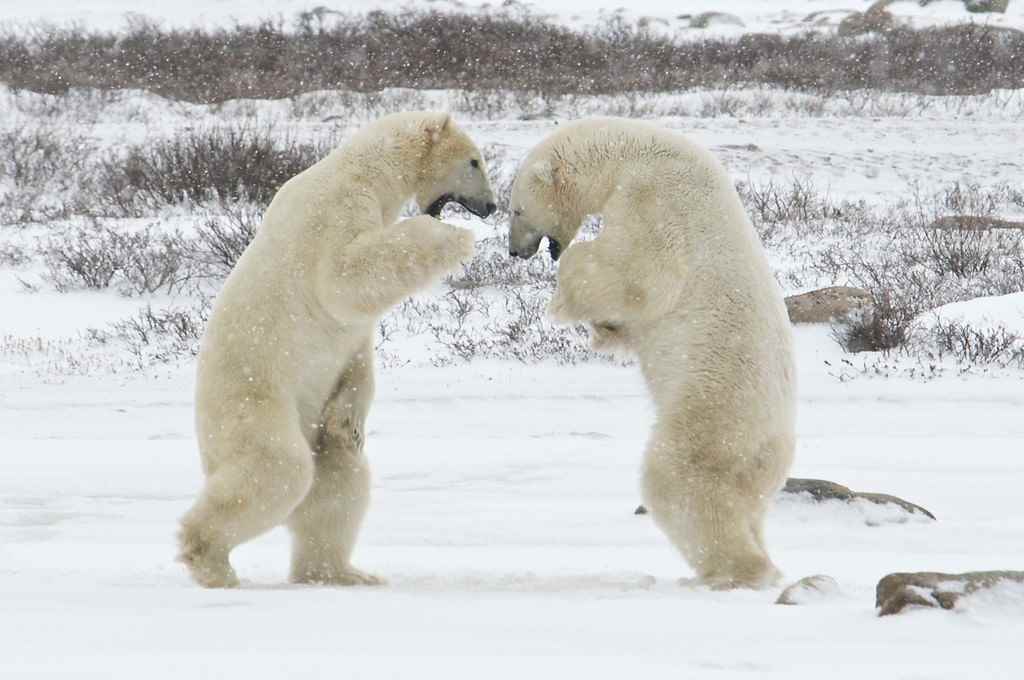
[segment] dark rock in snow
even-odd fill
[[[837,30],[837,35],[842,37],[855,36],[873,32],[880,33],[888,31],[896,27],[896,22],[892,14],[882,8],[880,3],[876,3],[876,5],[861,13],[854,13],[844,18],[839,24]]]
[[[796,478],[788,478],[782,492],[791,494],[808,493],[817,501],[834,499],[847,501],[853,499],[854,493],[851,489],[840,484],[824,480]]]
[[[820,26],[829,24],[837,17],[844,17],[858,13],[854,10],[838,9],[830,9],[826,10],[820,10],[812,12],[803,18],[802,22]]]
[[[870,312],[873,308],[871,293],[859,288],[842,286],[833,286],[797,295],[789,296],[784,300],[791,323],[827,323],[844,320],[856,315]]]
[[[992,12],[999,13],[1005,13],[1009,4],[1009,0],[965,0],[964,3],[967,11],[974,13],[988,13]]]
[[[762,150],[760,147],[753,143],[748,143],[746,144],[726,144],[718,145],[717,148],[731,150],[737,150],[753,152],[761,152]]]
[[[723,12],[705,12],[693,16],[690,20],[690,27],[702,29],[725,25],[742,27],[746,25],[738,16]]]
[[[786,587],[774,602],[783,605],[802,605],[826,599],[839,593],[838,583],[832,577],[822,574],[805,577]]]
[[[991,13],[989,12],[1004,13],[1007,9],[1009,4],[1009,0],[963,0],[963,4],[968,12],[977,13]],[[937,0],[919,0],[920,6],[928,6]]]
[[[783,489],[782,493],[799,494],[804,493],[810,495],[815,501],[838,500],[845,502],[851,502],[861,499],[880,505],[894,505],[899,507],[910,514],[921,514],[931,519],[937,519],[931,512],[922,507],[898,497],[886,494],[854,491],[837,483],[825,480],[794,478],[790,478]]]
[[[1024,221],[1014,221],[988,216],[960,215],[952,215],[938,218],[927,226],[931,229],[948,230],[983,231],[997,229],[1011,229],[1024,230]]]
[[[882,578],[876,586],[876,605],[879,617],[899,613],[910,607],[918,607],[952,609],[960,598],[981,590],[985,590],[1007,582],[1024,583],[1024,571],[982,571],[953,574],[935,572],[893,573]]]
[[[808,494],[815,502],[822,502],[832,500],[837,500],[848,503],[863,500],[880,505],[890,505],[898,507],[910,515],[922,515],[935,521],[936,517],[927,509],[898,497],[887,494],[866,492],[857,492],[837,483],[825,480],[797,478],[789,478],[780,493],[785,494]],[[649,513],[644,505],[640,505],[634,511],[634,515],[644,515]]]

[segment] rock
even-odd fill
[[[873,32],[882,33],[890,30],[896,27],[895,19],[891,14],[876,3],[876,5],[861,13],[854,13],[841,20],[837,29],[837,35],[841,37],[855,36]]]
[[[729,13],[719,12],[705,12],[693,16],[690,20],[689,28],[695,28],[704,29],[719,26],[732,26],[745,27],[744,22],[738,17]]]
[[[820,574],[802,578],[784,589],[776,599],[775,604],[786,605],[800,605],[809,604],[832,597],[840,592],[838,584],[833,578],[827,575]]]
[[[1016,221],[987,216],[963,215],[953,215],[938,218],[926,227],[930,229],[950,230],[983,231],[997,229],[1009,229],[1024,230],[1024,221]]]
[[[857,492],[837,483],[825,480],[798,478],[789,478],[781,491],[784,494],[808,494],[817,502],[835,500],[850,503],[862,500],[881,505],[895,505],[911,515],[922,515],[933,520],[937,519],[931,512],[920,506],[895,496],[887,494],[864,492]],[[641,504],[634,511],[634,515],[644,515],[648,514],[646,507]]]
[[[791,323],[827,323],[844,320],[853,316],[871,312],[873,308],[873,301],[870,293],[862,289],[843,286],[835,286],[787,297],[785,301]]]
[[[748,143],[746,144],[726,144],[718,145],[718,148],[728,150],[735,150],[753,152],[761,152],[762,148],[753,143]]]
[[[788,478],[782,492],[793,494],[806,493],[811,495],[816,501],[837,500],[850,501],[854,496],[854,491],[840,484],[824,480],[797,478]]]
[[[854,10],[834,9],[828,10],[820,10],[812,12],[802,19],[803,23],[809,23],[818,26],[828,25],[837,17],[844,17],[858,13]]]
[[[885,494],[865,492],[857,492],[831,481],[814,479],[789,478],[781,492],[792,494],[809,494],[815,501],[838,500],[849,503],[859,500],[863,500],[880,505],[895,505],[910,514],[921,514],[935,521],[935,516],[927,509],[895,496]]]
[[[1024,583],[1024,571],[983,571],[952,574],[935,572],[893,573],[881,578],[876,587],[876,605],[879,617],[899,613],[910,607],[918,607],[952,609],[961,597],[1008,582]]]
[[[933,520],[937,518],[929,511],[922,507],[895,496],[880,493],[858,492],[854,492],[854,499],[862,499],[880,505],[895,505],[901,508],[910,514],[921,514]]]
[[[1005,13],[1008,7],[1009,0],[965,0],[964,4],[968,12],[977,13],[988,13],[992,12],[1001,13]]]

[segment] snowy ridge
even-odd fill
[[[733,37],[748,32],[793,34],[813,30],[833,30],[842,18],[855,11],[865,11],[875,0],[731,0],[727,3],[710,0],[644,0],[603,6],[581,0],[560,0],[544,3],[513,0],[497,4],[488,0],[434,0],[420,4],[409,0],[203,0],[185,0],[178,3],[148,6],[141,13],[138,4],[129,0],[91,0],[87,3],[70,3],[66,0],[40,0],[31,4],[18,4],[5,9],[4,20],[13,23],[43,20],[63,25],[75,22],[105,29],[118,29],[136,17],[144,16],[170,26],[189,27],[196,26],[217,27],[270,19],[290,21],[302,12],[316,11],[328,20],[333,13],[363,13],[380,10],[396,12],[411,9],[445,12],[526,12],[574,26],[590,26],[614,17],[621,17],[629,21],[644,21],[651,28],[697,39],[709,36]],[[1024,28],[1024,8],[1016,1],[1010,2],[1006,13],[972,14],[966,11],[962,0],[936,0],[922,7],[916,0],[898,0],[886,8],[898,19],[913,27],[939,26],[970,21],[999,27]],[[726,12],[740,19],[744,25],[717,24],[708,29],[690,29],[690,17],[705,12]]]

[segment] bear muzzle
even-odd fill
[[[492,201],[485,201],[446,193],[434,200],[425,211],[425,214],[435,218],[439,218],[444,207],[451,202],[455,202],[462,206],[477,217],[484,218],[488,217],[496,211],[497,205]]]
[[[559,241],[549,236],[547,237],[548,243],[548,247],[549,253],[553,261],[557,261],[562,253],[562,247]]]
[[[510,256],[525,259],[529,259],[535,255],[539,250],[541,241],[545,236],[539,236],[525,245],[517,247],[510,240],[509,252]],[[553,261],[557,261],[562,253],[562,247],[559,241],[550,236],[546,236],[548,242],[548,251]]]

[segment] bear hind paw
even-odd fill
[[[325,568],[304,570],[292,574],[291,583],[313,585],[346,587],[351,586],[379,586],[387,584],[385,579],[352,567],[348,567],[341,569],[329,569]]]

